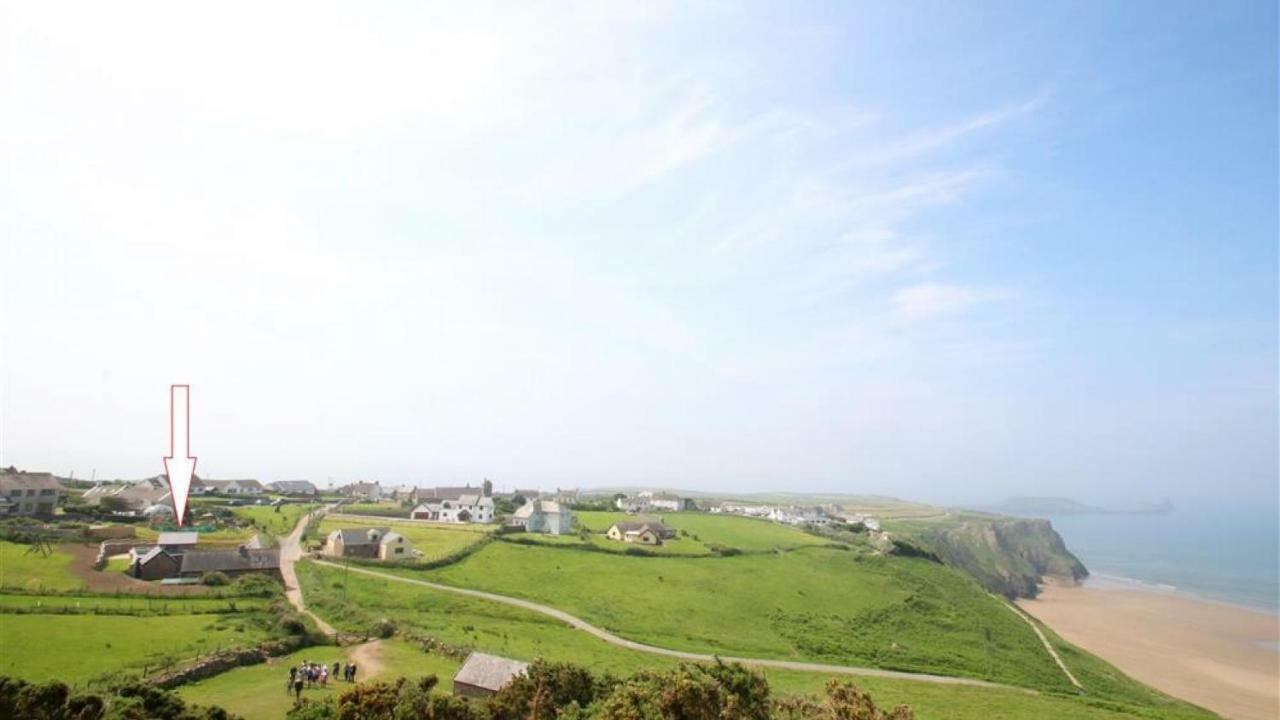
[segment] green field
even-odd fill
[[[232,512],[238,517],[251,521],[266,532],[275,535],[286,535],[293,530],[302,515],[318,507],[315,503],[292,503],[275,507],[269,506],[244,506],[232,508]]]
[[[491,532],[495,529],[495,525],[428,523],[421,521],[385,519],[373,520],[326,517],[320,521],[318,538],[322,538],[333,530],[343,528],[365,528],[373,526],[389,527],[409,540],[414,549],[421,552],[424,560],[431,560],[450,555],[483,540]]]
[[[228,647],[249,645],[268,637],[258,621],[270,620],[264,613],[242,613],[235,615],[177,615],[159,616],[42,614],[0,615],[0,674],[35,681],[58,679],[71,684],[82,684],[93,678],[122,671],[140,671],[147,665],[155,666]]]
[[[705,545],[717,544],[746,551],[784,549],[824,544],[829,541],[793,528],[764,520],[724,515],[688,512],[633,516],[620,512],[582,512],[574,514],[581,526],[595,533],[604,533],[613,523],[646,519],[661,519],[666,525],[682,532],[681,539]]]
[[[244,667],[179,688],[179,695],[186,701],[203,705],[217,705],[247,720],[280,720],[293,704],[293,696],[283,692],[289,669],[306,661],[327,663],[331,667],[333,663],[353,660],[353,648],[313,647],[274,659],[270,663]],[[377,659],[383,666],[377,674],[360,673],[359,681],[387,679],[403,676],[415,678],[434,674],[441,680],[435,691],[447,694],[452,688],[451,680],[460,663],[437,655],[428,654],[417,648],[401,641],[381,641],[377,646]],[[351,685],[343,681],[331,679],[327,686],[304,689],[303,698],[317,700],[336,696]]]
[[[71,571],[72,556],[58,546],[54,546],[52,554],[46,557],[38,554],[28,553],[30,545],[7,542],[0,542],[0,587],[15,587],[30,590],[68,590],[81,588],[85,584]]]

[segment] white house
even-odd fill
[[[257,480],[251,479],[219,480],[204,479],[203,483],[206,493],[243,496],[258,496],[263,494],[265,490],[261,483]]]
[[[558,535],[571,533],[572,513],[568,506],[549,500],[532,500],[514,512],[509,521],[510,525],[524,528],[526,532],[534,532]]]
[[[420,504],[411,511],[410,518],[415,519],[454,523],[490,523],[494,521],[494,502],[492,497],[475,494],[464,494],[455,499],[431,500]]]

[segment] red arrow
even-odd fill
[[[189,385],[171,385],[171,448],[169,457],[163,458],[167,479],[178,525],[182,527],[197,459],[189,454],[189,434],[190,430],[189,409]]]

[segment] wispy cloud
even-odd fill
[[[893,312],[897,318],[909,321],[919,321],[960,316],[986,304],[1011,298],[1013,294],[1010,289],[935,283],[922,283],[898,289],[892,296]]]

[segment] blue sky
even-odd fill
[[[650,484],[705,489],[848,491],[948,502],[986,501],[1010,494],[1067,494],[1089,502],[1227,496],[1277,501],[1277,18],[1274,3],[1159,3],[591,4],[586,7],[391,4],[373,9],[315,3],[259,8],[5,6],[4,183],[3,463],[111,477],[159,473],[169,382],[192,383],[193,447],[207,475],[437,482],[493,477],[501,486]]]

